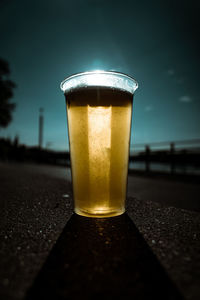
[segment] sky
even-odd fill
[[[141,143],[147,144],[152,142],[186,140],[200,137],[200,99],[199,95],[200,45],[200,23],[199,16],[200,2],[195,0],[170,0],[166,1],[142,0],[138,1],[96,0],[59,0],[55,1],[49,0],[0,0],[0,57],[8,61],[11,71],[10,78],[17,84],[12,101],[16,103],[16,109],[13,115],[13,122],[5,129],[0,129],[0,136],[13,138],[18,135],[21,143],[32,146],[38,144],[38,127],[39,107],[44,108],[44,147],[56,150],[68,150],[66,111],[64,96],[59,87],[61,81],[69,75],[79,72],[98,69],[121,71],[133,77],[139,82],[139,87],[134,96],[132,131],[131,136],[131,145]]]

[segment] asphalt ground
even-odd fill
[[[1,284],[0,293],[0,299],[38,299],[40,294],[47,298],[74,299],[78,298],[87,299],[102,297],[112,299],[117,295],[124,299],[153,299],[180,299],[182,294],[184,299],[200,299],[200,254],[199,247],[200,219],[198,209],[198,185],[171,181],[157,180],[151,183],[152,179],[136,177],[130,177],[127,204],[127,214],[122,216],[108,219],[92,219],[80,217],[73,214],[70,175],[69,170],[63,168],[44,166],[9,164],[0,164],[0,280]],[[193,204],[187,205],[187,200],[183,196],[185,204],[180,201],[176,201],[176,197],[164,201],[167,192],[172,194],[176,185],[179,197],[189,188],[188,196]],[[137,188],[130,192],[132,188],[131,179]],[[153,190],[152,184],[157,187],[158,193]],[[151,202],[147,197],[150,188]],[[178,206],[184,206],[188,209],[183,209]],[[169,185],[172,187],[169,192]]]

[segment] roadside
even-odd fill
[[[159,203],[164,206],[168,207],[169,206],[195,211],[200,211],[200,185],[196,182],[193,183],[190,179],[188,183],[185,176],[184,181],[180,181],[179,177],[173,179],[168,176],[152,176],[139,175],[129,174],[128,179],[127,197],[135,197],[139,200],[144,201],[150,201]],[[69,182],[71,182],[71,173],[70,168],[55,166],[46,165],[26,164],[18,164],[15,163],[7,165],[16,168],[17,166],[26,172],[38,173],[46,175],[57,178],[64,179]],[[1,166],[6,165],[4,162]]]

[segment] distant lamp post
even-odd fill
[[[39,149],[41,149],[43,145],[43,132],[44,118],[43,114],[44,110],[45,109],[41,108],[39,110],[39,128],[38,143]]]

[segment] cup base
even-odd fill
[[[125,211],[125,209],[121,210],[110,211],[106,212],[106,211],[103,212],[95,211],[92,213],[88,211],[79,209],[76,208],[75,211],[76,214],[87,217],[98,218],[105,218],[117,216],[122,215]]]

